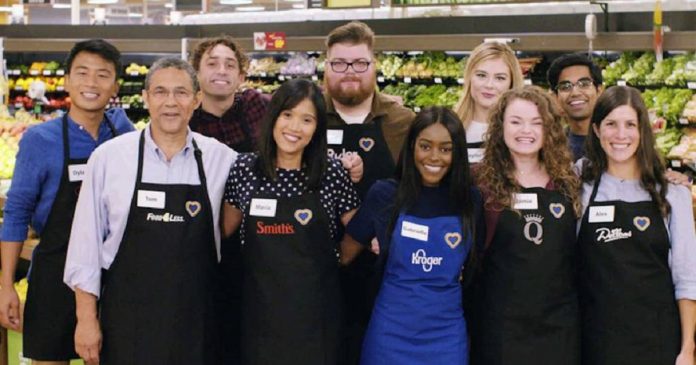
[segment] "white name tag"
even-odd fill
[[[343,130],[339,130],[329,129],[327,131],[327,143],[331,145],[339,145],[343,143]]]
[[[252,199],[250,209],[250,216],[271,217],[275,217],[276,213],[277,201],[276,199]]]
[[[479,163],[483,158],[485,149],[481,148],[469,148],[468,151],[468,159],[469,163]]]
[[[520,210],[534,210],[538,209],[538,205],[537,194],[533,193],[521,193],[519,194],[514,194],[513,199],[514,203],[513,208]]]
[[[424,225],[417,224],[405,221],[403,221],[402,224],[401,234],[403,237],[407,237],[426,242],[428,241],[428,235],[429,227]]]
[[[159,191],[139,190],[137,198],[137,206],[140,207],[160,209],[165,209],[165,203],[166,193]]]
[[[588,214],[589,214],[588,221],[590,223],[606,223],[614,221],[614,217],[615,207],[613,206],[590,206]]]
[[[84,178],[86,170],[86,164],[80,164],[78,165],[69,165],[68,168],[69,181],[71,182],[82,181]]]

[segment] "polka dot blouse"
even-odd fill
[[[273,181],[263,176],[259,176],[254,170],[254,166],[257,156],[254,152],[239,155],[229,174],[225,190],[225,200],[245,213],[241,227],[245,225],[246,213],[252,198],[252,191],[255,187],[259,193],[269,194],[278,198],[302,196],[305,192],[306,174],[304,169],[298,170],[276,169],[277,181]],[[327,157],[329,161],[326,172],[322,178],[319,194],[321,204],[329,218],[331,235],[335,240],[337,233],[337,224],[341,215],[359,206],[360,200],[347,173],[343,168],[339,160]],[[244,238],[242,229],[242,243]]]

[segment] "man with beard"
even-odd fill
[[[590,127],[590,119],[597,99],[603,90],[602,84],[603,80],[600,68],[584,54],[580,53],[564,54],[552,62],[547,74],[547,79],[559,105],[564,110],[568,125],[567,134],[571,150],[576,161],[584,156],[584,143]]]
[[[376,91],[376,59],[373,52],[374,33],[365,23],[354,21],[334,29],[326,39],[327,56],[324,79],[326,89],[325,94],[328,116],[327,140],[330,154],[341,156],[358,153],[364,162],[364,177],[356,186],[361,199],[376,180],[393,176],[395,163],[409,127],[415,116],[412,111],[400,105],[390,97]],[[376,256],[366,250],[342,274],[342,282],[346,304],[346,335],[343,361],[347,364],[358,364],[362,339],[371,313],[373,297],[379,286],[379,281],[374,274]]]

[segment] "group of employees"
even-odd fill
[[[104,40],[79,41],[68,54],[65,87],[73,102],[67,115],[28,129],[21,140],[1,233],[0,324],[23,332],[24,354],[36,364],[65,364],[78,357],[90,364],[399,365],[443,364],[694,365],[696,321],[696,232],[687,178],[666,170],[656,151],[647,111],[638,90],[620,86],[603,89],[601,70],[584,54],[568,54],[555,59],[548,72],[550,93],[524,83],[514,51],[502,43],[484,43],[473,50],[464,72],[464,91],[454,110],[430,106],[416,115],[393,98],[377,91],[373,33],[366,24],[354,21],[332,30],[326,40],[327,56],[323,90],[309,80],[295,79],[284,83],[268,100],[254,90],[239,91],[248,68],[248,58],[228,36],[204,40],[193,51],[190,63],[174,58],[159,59],[149,70],[142,94],[150,115],[148,127],[136,133],[122,109],[105,110],[110,98],[118,94],[120,51]],[[29,225],[41,236],[32,258],[24,313],[12,284]]]

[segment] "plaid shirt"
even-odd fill
[[[255,151],[255,145],[259,134],[261,122],[267,110],[268,103],[260,93],[255,90],[248,89],[240,93],[235,94],[235,99],[232,107],[223,114],[222,117],[218,117],[205,111],[200,107],[194,112],[189,125],[191,130],[216,139],[238,152],[251,152]]]

